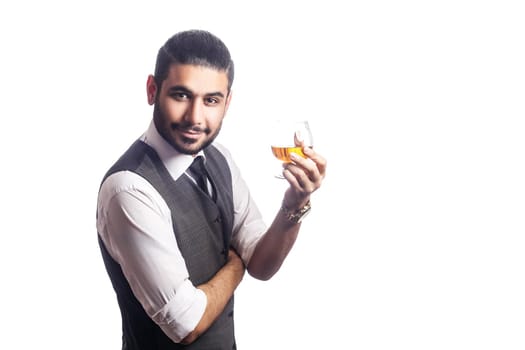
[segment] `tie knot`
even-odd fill
[[[208,182],[209,176],[204,163],[204,157],[199,156],[194,159],[193,163],[189,166],[189,172],[197,184],[206,194],[210,194],[208,187]]]

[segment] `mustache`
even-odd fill
[[[188,131],[199,132],[209,133],[211,131],[210,129],[205,127],[201,127],[197,125],[193,125],[190,123],[171,123],[170,126],[172,130]]]

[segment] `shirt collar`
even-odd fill
[[[187,169],[190,166],[194,159],[192,155],[183,154],[177,151],[159,134],[152,119],[146,132],[142,135],[141,140],[154,149],[174,180],[178,179]],[[205,156],[202,149],[197,155]]]

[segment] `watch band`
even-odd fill
[[[285,202],[282,203],[281,210],[285,215],[288,220],[296,224],[301,222],[311,210],[311,203],[309,199],[308,201],[303,207],[293,211],[288,208],[284,203]]]

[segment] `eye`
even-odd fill
[[[215,97],[208,97],[204,100],[207,106],[208,105],[215,105],[220,103],[220,99],[219,99]]]
[[[191,97],[190,96],[188,93],[184,92],[174,92],[170,94],[171,97],[178,101],[182,101],[187,100]]]

